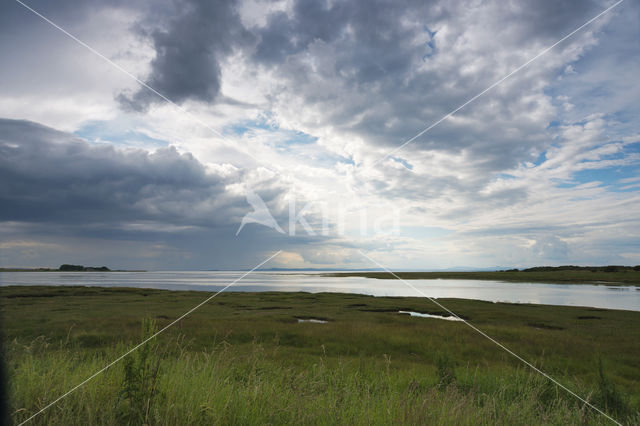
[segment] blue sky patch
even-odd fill
[[[168,146],[169,142],[151,137],[143,132],[139,132],[113,122],[105,121],[90,121],[82,125],[74,134],[92,143],[111,143],[122,146],[144,148],[159,148]]]
[[[621,179],[636,177],[640,175],[640,171],[636,164],[631,166],[619,166],[597,169],[587,169],[576,172],[573,176],[571,182],[562,182],[555,186],[562,188],[569,188],[584,184],[591,182],[600,182],[610,190],[618,192],[638,191],[638,188],[632,189],[621,189],[630,184],[626,183],[619,183]]]
[[[263,120],[257,120],[247,121],[229,126],[225,127],[224,133],[232,133],[241,136],[250,133],[254,130],[260,130],[269,131],[281,135],[282,143],[286,145],[305,145],[315,143],[318,138],[303,132],[289,129],[283,129],[265,119]]]

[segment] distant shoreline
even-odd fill
[[[460,279],[517,282],[540,283],[569,284],[586,284],[591,285],[598,284],[628,286],[640,286],[640,272],[632,269],[627,269],[622,271],[606,272],[599,270],[593,272],[589,270],[566,270],[544,271],[500,271],[466,272],[396,272],[392,274],[388,272],[343,272],[319,274],[328,277],[359,277],[379,279],[401,279],[405,280],[428,279]]]
[[[149,272],[146,270],[99,270],[90,268],[90,269],[76,271],[70,270],[63,270],[51,268],[0,268],[0,272]]]
[[[404,271],[394,271],[392,276],[390,272],[376,271],[329,271],[324,273],[313,271],[294,271],[304,275],[313,275],[338,278],[353,277],[359,277],[377,279],[394,279],[415,280],[431,280],[442,279],[498,281],[518,283],[530,283],[591,285],[640,286],[640,271],[627,267],[614,271],[607,271],[602,267],[596,267],[600,269],[582,269],[566,270],[562,269],[550,270],[541,270],[537,268],[530,270],[482,271],[468,272],[453,271],[447,272],[440,271],[432,272]],[[67,272],[71,273],[78,272],[150,272],[146,270],[102,270],[92,267],[87,267],[82,270],[70,270],[47,268],[0,268],[0,272]]]

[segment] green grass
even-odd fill
[[[397,315],[398,309],[438,314],[440,310],[426,299],[323,293],[268,293],[223,293],[154,340],[147,352],[136,352],[35,419],[33,424],[271,424],[294,423],[333,424],[435,424],[604,424],[608,421],[528,368],[462,323]],[[209,293],[115,288],[59,287],[1,287],[5,355],[13,420],[19,423],[141,341],[141,321],[150,317],[160,329],[206,298]],[[440,302],[620,420],[632,425],[640,422],[640,312],[534,305],[507,304],[442,298]],[[297,318],[324,318],[328,324],[298,323]],[[148,320],[145,333],[150,333]]]
[[[617,285],[640,285],[640,271],[630,269],[613,272],[582,270],[534,271],[529,272],[521,271],[492,271],[470,272],[393,272],[399,277],[406,280],[419,279],[458,279],[491,280],[515,282],[529,282],[575,284],[615,283]],[[382,279],[398,279],[388,272],[342,272],[338,273],[322,274],[327,276],[338,277],[346,277],[355,276]]]

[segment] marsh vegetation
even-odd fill
[[[386,424],[400,422],[412,424],[608,424],[608,420],[524,365],[461,322],[399,314],[398,310],[443,316],[440,309],[424,298],[376,297],[349,294],[265,293],[223,293],[33,420],[33,424],[246,424],[321,423]],[[13,420],[19,423],[206,298],[204,293],[137,289],[70,287],[0,287],[4,324],[4,359],[9,377],[10,407]],[[496,303],[442,298],[440,302],[620,421],[631,425],[640,423],[640,312],[568,307]],[[327,323],[298,322],[313,318]]]

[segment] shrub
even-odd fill
[[[124,375],[121,387],[119,402],[119,415],[124,423],[148,424],[157,390],[157,383],[160,359],[157,353],[157,343],[155,339],[151,339],[123,360]],[[142,320],[142,342],[155,334],[157,329],[155,322],[149,318]]]

